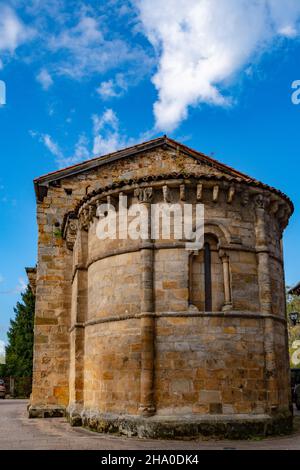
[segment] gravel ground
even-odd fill
[[[219,450],[231,448],[245,450],[253,450],[257,449],[266,450],[270,449],[283,450],[300,450],[300,413],[296,412],[297,431],[292,436],[245,441],[227,441],[203,440],[183,441],[175,440],[171,441],[138,439],[112,436],[94,433],[82,428],[71,428],[64,418],[47,419],[28,419],[26,411],[27,400],[0,400],[0,450],[108,450]]]

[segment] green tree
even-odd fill
[[[35,297],[28,285],[25,292],[21,294],[22,302],[18,302],[14,310],[15,314],[15,318],[10,321],[10,327],[7,335],[8,339],[8,344],[6,348],[6,359],[5,372],[7,376],[22,377],[29,377],[32,375],[33,355],[33,337],[34,321]]]
[[[289,314],[293,312],[299,312],[299,322],[300,320],[300,296],[297,296],[289,294],[288,293],[289,288],[287,288],[287,307],[288,325],[289,343],[289,347],[290,359],[291,367],[296,368],[300,368],[300,364],[296,365],[292,362],[291,358],[295,350],[293,346],[297,340],[300,341],[300,323],[295,326],[291,323],[290,319]]]

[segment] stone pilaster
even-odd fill
[[[72,304],[71,317],[70,340],[70,396],[68,410],[69,421],[73,425],[81,425],[81,413],[83,405],[84,367],[84,348],[85,334],[84,323],[86,319],[87,305],[87,271],[86,267],[87,255],[87,240],[88,234],[84,229],[80,228],[77,233],[77,239],[74,247],[75,253],[74,257],[75,263],[75,269],[72,286]]]
[[[271,281],[270,270],[269,251],[266,230],[266,218],[265,207],[266,203],[262,195],[258,195],[255,200],[256,212],[256,246],[257,258],[258,280],[260,305],[261,313],[266,314],[272,314],[272,302]],[[271,317],[264,318],[265,369],[265,375],[267,395],[268,411],[272,411],[272,409],[276,409],[278,405],[278,391],[276,372],[276,359],[274,337],[274,323]]]
[[[256,249],[258,265],[258,279],[261,313],[271,313],[272,309],[272,304],[271,281],[270,277],[269,254],[266,232],[265,211],[265,202],[262,195],[258,195],[255,202],[256,206],[256,224],[255,228],[256,236]]]
[[[144,416],[151,416],[155,414],[154,391],[154,369],[155,353],[154,346],[155,338],[154,297],[153,264],[154,266],[154,253],[151,238],[151,206],[152,190],[144,190],[142,195],[140,201],[148,211],[148,240],[143,240],[144,247],[141,251],[141,378],[140,401],[140,414]]]

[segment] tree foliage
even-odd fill
[[[32,375],[33,353],[33,337],[34,321],[35,297],[28,285],[25,292],[21,294],[22,301],[17,303],[16,307],[14,308],[15,318],[10,321],[10,327],[7,335],[8,337],[8,344],[6,348],[6,359],[5,372],[7,376],[22,377],[28,377]]]
[[[292,358],[295,348],[292,346],[295,345],[295,341],[300,341],[300,324],[294,326],[291,322],[289,317],[290,313],[295,312],[299,312],[299,322],[300,320],[300,296],[291,295],[287,293],[287,309],[288,323],[289,345],[290,360],[292,368],[300,368],[300,364],[297,365],[293,363]]]

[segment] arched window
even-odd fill
[[[195,254],[191,255],[190,264],[190,304],[196,306],[199,311],[211,312],[214,311],[221,311],[224,305],[224,286],[222,262],[219,256],[218,240],[214,235],[208,234],[205,237],[205,242],[202,250]]]

